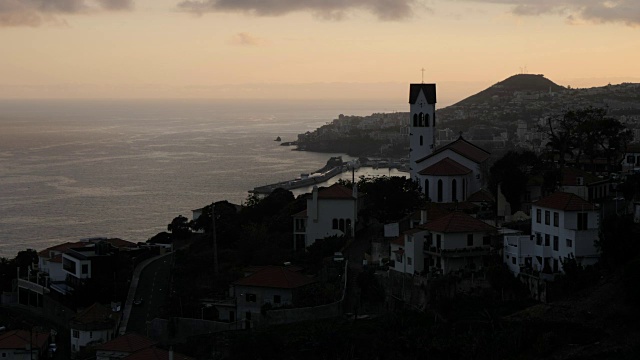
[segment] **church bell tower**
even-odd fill
[[[436,93],[436,84],[410,84],[410,97],[409,101],[410,107],[410,124],[409,128],[410,140],[410,151],[409,155],[410,171],[411,178],[415,180],[420,169],[417,161],[433,153],[435,146],[435,130],[436,120],[435,115]]]

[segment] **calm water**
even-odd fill
[[[177,215],[191,216],[191,210],[218,200],[240,203],[247,198],[247,191],[256,186],[289,179],[322,167],[330,156],[337,155],[294,151],[273,141],[278,135],[285,141],[294,141],[298,133],[314,129],[341,114],[365,115],[401,108],[403,104],[312,102],[306,102],[228,101],[204,101],[0,101],[0,256],[9,257],[26,248],[42,249],[62,242],[97,236],[118,237],[135,242],[144,241],[159,232]]]

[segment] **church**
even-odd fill
[[[435,106],[436,102],[436,84],[422,84],[410,84],[410,93],[409,97],[410,109],[410,177],[419,182],[427,198],[433,202],[442,203],[449,203],[466,201],[469,195],[481,190],[485,180],[481,171],[485,163],[489,159],[490,153],[460,137],[456,140],[446,145],[436,148],[435,144],[436,124]]]

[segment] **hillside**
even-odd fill
[[[566,89],[541,75],[543,74],[519,74],[510,77],[493,85],[492,86],[453,105],[454,106],[468,106],[478,104],[495,99],[494,97],[509,97],[518,92],[523,93],[540,93],[559,92]]]

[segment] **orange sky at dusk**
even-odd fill
[[[558,0],[341,0],[330,1],[310,0],[0,0],[0,98],[275,98],[280,99],[405,98],[409,83],[421,81],[421,68],[426,68],[424,81],[438,83],[441,95],[451,103],[519,72],[540,73],[561,85],[581,87],[640,81],[640,1]]]

